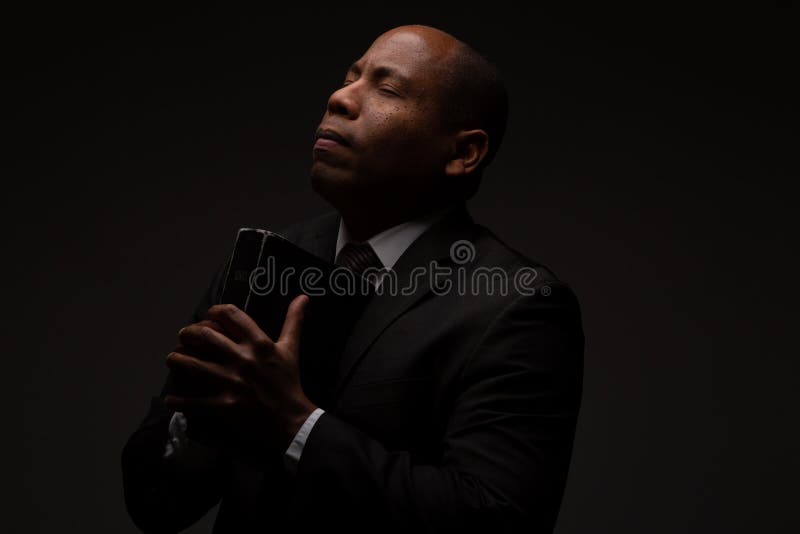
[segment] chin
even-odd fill
[[[342,204],[342,200],[352,196],[355,191],[358,180],[352,174],[352,173],[340,168],[335,168],[320,162],[314,162],[311,169],[310,176],[311,185],[314,192],[335,207]]]

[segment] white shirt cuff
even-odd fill
[[[306,420],[297,433],[289,447],[285,453],[284,458],[285,464],[291,473],[295,472],[301,456],[307,438],[316,422],[321,415],[326,412],[322,409],[317,407]]]
[[[178,456],[181,452],[186,443],[187,439],[185,432],[187,427],[187,420],[182,412],[175,412],[172,417],[169,423],[169,437],[165,447],[163,458],[167,459]]]

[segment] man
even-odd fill
[[[193,524],[221,499],[214,532],[307,531],[323,528],[357,531],[435,532],[491,529],[501,532],[549,532],[553,528],[564,488],[581,394],[583,339],[579,308],[572,291],[550,272],[507,246],[485,227],[475,224],[465,207],[502,140],[507,110],[505,91],[493,66],[468,46],[442,31],[423,26],[403,26],[382,34],[347,72],[343,86],[331,95],[316,136],[311,173],[313,188],[337,210],[281,231],[289,239],[314,254],[358,270],[370,265],[390,269],[405,292],[380,292],[373,296],[356,322],[330,376],[334,398],[323,407],[314,403],[302,388],[298,359],[306,295],[292,300],[279,339],[270,339],[247,314],[231,305],[219,305],[222,271],[217,275],[186,328],[179,333],[180,346],[166,357],[169,368],[220,385],[221,394],[194,399],[179,395],[168,384],[122,452],[126,504],[135,524],[147,532],[175,532]],[[495,291],[415,282],[420,267],[433,265],[459,272],[447,281],[469,280],[482,270],[514,283],[528,273],[528,286]],[[230,423],[234,454],[187,437],[193,415],[218,415]]]

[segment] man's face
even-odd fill
[[[347,72],[342,86],[330,96],[326,110],[318,129],[318,137],[313,149],[312,182],[315,191],[335,205],[369,199],[379,205],[389,202],[408,202],[431,191],[444,169],[447,138],[439,113],[439,101],[442,90],[434,66],[449,52],[448,43],[426,38],[411,30],[392,30],[379,37],[367,51]]]

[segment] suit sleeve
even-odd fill
[[[308,436],[298,467],[296,481],[298,510],[315,509],[322,520],[374,523],[390,518],[400,532],[471,532],[489,528],[493,532],[552,532],[566,480],[581,397],[584,341],[579,308],[572,291],[566,286],[552,286],[550,295],[518,296],[493,321],[464,363],[441,440],[441,457],[434,462],[416,463],[407,451],[388,451],[377,441],[329,412],[322,415]]]
[[[145,532],[178,532],[193,524],[220,500],[225,477],[229,468],[229,458],[215,449],[189,439],[175,458],[164,458],[165,446],[169,437],[169,423],[174,413],[163,406],[162,401],[173,385],[169,373],[159,396],[153,397],[147,415],[123,447],[121,458],[124,494],[127,511],[136,525]],[[208,308],[216,302],[227,265],[227,261],[218,270],[206,292],[192,314],[190,321],[196,322],[204,318]]]

